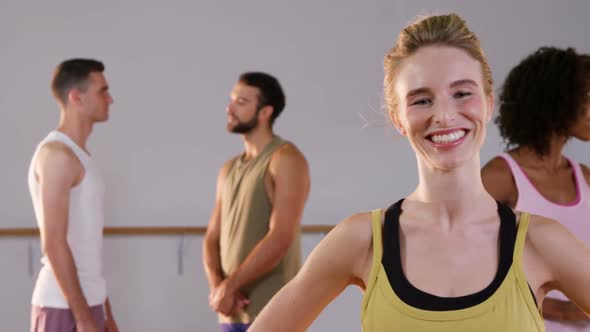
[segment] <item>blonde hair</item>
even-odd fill
[[[466,52],[481,64],[484,84],[484,90],[487,95],[492,94],[493,88],[493,80],[491,71],[477,36],[469,30],[464,20],[456,14],[447,14],[449,15],[431,16],[420,19],[403,29],[400,33],[396,44],[386,55],[384,61],[384,69],[385,73],[384,84],[384,89],[385,103],[388,111],[392,112],[396,112],[399,102],[395,95],[394,88],[397,72],[403,60],[409,57],[421,48],[427,46],[446,46],[458,48]]]

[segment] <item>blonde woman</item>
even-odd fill
[[[417,156],[419,180],[415,191],[388,208],[354,215],[336,227],[314,250],[297,276],[274,297],[254,322],[250,331],[304,331],[328,304],[350,284],[357,285],[365,292],[360,314],[363,331],[545,331],[538,306],[551,288],[558,288],[572,299],[586,314],[590,313],[590,249],[581,244],[560,224],[548,219],[527,214],[515,215],[509,207],[493,199],[484,188],[480,173],[480,151],[493,110],[493,82],[490,70],[477,38],[456,14],[426,17],[405,28],[400,34],[396,45],[385,57],[385,97],[391,120],[399,132],[408,138]]]

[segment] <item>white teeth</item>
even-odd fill
[[[448,134],[440,135],[433,135],[431,139],[433,142],[438,143],[450,143],[458,140],[464,136],[465,134],[464,130],[459,130]]]

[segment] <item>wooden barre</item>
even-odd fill
[[[104,227],[104,235],[123,235],[130,236],[153,235],[204,235],[206,231],[206,227]],[[6,228],[4,229],[0,229],[0,237],[26,237],[39,236],[39,232],[38,228]],[[334,226],[332,225],[301,225],[301,233],[328,233]]]

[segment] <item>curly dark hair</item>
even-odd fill
[[[573,48],[561,49],[550,47],[541,47],[523,60],[511,70],[502,87],[499,99],[499,114],[495,121],[506,144],[506,148],[526,146],[542,156],[548,153],[550,141],[554,136],[569,138],[571,128],[580,117],[588,100],[588,94],[590,90],[590,56],[578,54]]]

